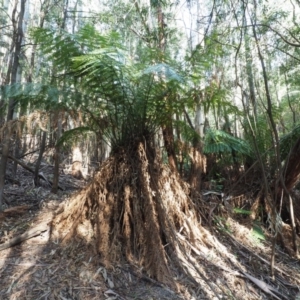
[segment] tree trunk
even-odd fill
[[[14,31],[13,36],[14,52],[12,55],[11,72],[8,76],[7,81],[12,84],[16,83],[17,79],[17,75],[19,66],[19,62],[23,37],[23,30],[22,30],[25,7],[26,0],[21,0],[20,12],[17,18],[16,13],[18,4],[18,0],[16,0],[12,16],[12,20]],[[9,129],[7,133],[4,137],[2,152],[0,163],[0,211],[2,208],[4,193],[4,181],[6,170],[7,161],[10,147],[11,132]],[[8,107],[7,118],[7,122],[13,119],[13,116],[16,103],[15,99],[10,99]]]
[[[174,138],[173,128],[172,123],[173,123],[172,116],[171,112],[169,112],[168,121],[162,128],[164,143],[168,158],[168,160],[170,167],[173,172],[178,173],[177,161],[175,149]],[[161,3],[159,1],[157,4],[157,13],[158,29],[159,37],[158,46],[161,52],[160,54],[162,59],[163,59],[163,55],[165,50],[166,44],[165,26],[166,26],[164,19],[164,15],[162,9]],[[165,100],[168,101],[168,99]]]
[[[175,151],[174,140],[173,129],[171,125],[167,125],[169,126],[164,126],[162,129],[163,137],[164,141],[164,145],[167,153],[169,165],[171,170],[176,173],[178,172],[177,167],[177,160]]]
[[[60,154],[60,147],[57,143],[59,140],[61,136],[62,132],[62,125],[63,113],[57,112],[56,120],[57,122],[57,131],[56,142],[54,158],[54,174],[53,183],[51,191],[52,193],[56,193],[58,192],[59,182],[59,174]],[[62,18],[61,23],[61,29],[64,30],[66,25],[67,16],[67,12],[69,1],[70,0],[64,0],[64,6]],[[63,84],[64,88],[66,84],[66,83],[64,79]],[[52,78],[53,81],[56,81],[56,78]],[[55,73],[55,72],[56,71],[52,72]],[[55,66],[54,69],[55,71]]]
[[[256,119],[257,113],[257,109],[255,91],[253,75],[252,64],[253,60],[252,59],[251,51],[249,43],[249,37],[247,31],[247,29],[248,31],[246,17],[245,20],[244,38],[245,46],[245,50],[246,66],[247,78],[249,89],[250,95],[250,99],[253,111],[253,115]]]
[[[284,170],[285,178],[285,185],[288,192],[290,192],[293,187],[300,181],[300,138],[299,138],[293,147],[283,169]],[[281,188],[280,190],[284,187],[280,186]]]
[[[82,166],[83,158],[82,153],[80,149],[80,147],[73,147],[72,152],[72,176],[75,178],[79,179],[83,179],[84,177],[82,171]]]
[[[193,187],[196,191],[200,192],[201,188],[202,176],[206,171],[206,158],[201,152],[201,148],[199,143],[197,148],[197,146],[191,148],[189,154],[189,155],[191,159],[191,166],[189,182],[192,188]]]
[[[46,131],[43,131],[42,139],[40,149],[38,158],[35,166],[34,175],[34,180],[35,186],[39,186],[39,170],[43,155],[45,148],[46,143],[47,133]]]
[[[55,146],[54,163],[54,172],[53,183],[52,187],[51,192],[56,194],[58,192],[59,180],[59,173],[60,155],[60,146],[58,145]],[[57,131],[57,142],[61,136],[62,130],[62,117],[60,113],[58,113],[57,122],[58,126]]]

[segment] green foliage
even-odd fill
[[[177,96],[177,92],[180,88],[183,78],[175,68],[175,64],[164,57],[164,62],[153,63],[154,50],[144,48],[144,53],[149,55],[150,61],[134,61],[121,43],[120,36],[113,31],[103,36],[91,25],[86,25],[75,34],[71,35],[63,31],[57,32],[49,30],[37,29],[31,34],[41,45],[41,49],[55,67],[55,71],[62,74],[65,84],[56,84],[60,102],[68,103],[71,109],[79,106],[83,111],[88,112],[95,119],[105,117],[107,125],[104,131],[99,124],[99,129],[102,135],[116,147],[136,138],[140,138],[153,134],[160,126],[168,121],[170,115],[182,111],[184,104]],[[69,95],[69,98],[63,101],[65,95]],[[92,126],[98,125],[96,120]],[[76,132],[71,130],[70,134]],[[50,96],[48,92],[48,100]]]
[[[79,127],[65,131],[57,142],[57,146],[67,146],[74,143],[79,142],[81,141],[83,137],[86,138],[87,138],[87,136],[91,134],[91,128],[86,126],[83,126]]]
[[[264,154],[263,158],[264,158],[266,162],[271,162],[275,154],[273,149],[272,136],[272,132],[269,126],[266,116],[262,114],[257,117],[256,122],[253,117],[249,117],[250,125],[246,120],[243,125],[245,134],[245,139],[250,146],[251,149],[255,150],[255,143],[256,143],[258,150],[261,154]],[[249,155],[255,159],[256,159],[255,152],[253,150]],[[250,127],[251,125],[252,131],[253,129],[254,137],[255,141],[254,142]]]
[[[281,160],[285,160],[288,156],[292,148],[300,137],[300,124],[298,125],[297,125],[288,133],[282,136],[280,140],[280,148],[281,154],[280,152],[281,158]]]
[[[253,224],[253,227],[251,233],[252,237],[254,237],[256,239],[261,240],[265,240],[265,236],[261,227],[257,224]]]
[[[241,139],[235,137],[221,130],[217,130],[209,129],[206,134],[205,136],[205,140],[204,153],[209,154],[232,153],[232,151],[236,151],[237,153],[245,155],[249,155],[251,153],[251,149],[248,143],[245,141]]]
[[[42,68],[53,70],[39,83],[19,84],[3,87],[1,93],[3,99],[14,98],[16,102],[25,108],[36,109],[44,109],[50,111],[61,109],[65,111],[80,110],[89,117],[87,124],[91,130],[98,132],[115,147],[136,139],[146,138],[155,133],[162,124],[166,124],[174,113],[180,113],[184,107],[184,102],[177,96],[184,79],[176,69],[176,63],[164,57],[164,61],[154,63],[154,58],[157,52],[150,48],[143,47],[144,61],[135,61],[123,46],[119,35],[113,31],[104,35],[99,33],[92,25],[86,25],[75,34],[71,34],[63,30],[58,30],[36,28],[31,31],[31,35],[35,42],[39,44],[39,50],[48,58]],[[57,143],[64,144],[89,129],[82,127],[67,131]],[[106,119],[104,128],[102,120]]]
[[[238,208],[234,208],[233,211],[238,214],[249,215],[251,214],[251,211]]]
[[[164,63],[161,63],[147,67],[144,71],[144,74],[156,74],[161,78],[163,78],[168,82],[174,81],[183,82],[183,77],[180,76],[176,70],[175,70],[170,66]]]
[[[224,217],[216,216],[215,216],[213,220],[217,227],[220,231],[224,231],[230,234],[232,234],[232,231],[229,224],[227,223],[225,218]]]
[[[161,124],[165,122],[169,113],[176,111],[178,102],[173,98],[174,92],[178,86],[180,77],[173,69],[165,64],[160,64],[145,68],[144,70],[139,70],[133,62],[127,57],[125,52],[119,49],[115,49],[108,47],[79,57],[75,57],[73,66],[77,76],[81,78],[82,86],[99,97],[99,101],[103,103],[104,111],[110,122],[112,130],[107,132],[112,143],[116,145],[125,141],[146,135],[155,132]],[[176,101],[168,101],[169,97]]]
[[[72,109],[77,106],[75,104],[78,96],[75,91],[71,88],[66,88],[54,86],[48,84],[30,83],[18,83],[10,85],[4,86],[1,88],[0,93],[5,104],[7,104],[10,98],[14,98],[16,104],[19,104],[21,108],[29,108],[33,111],[34,110],[39,110],[43,109],[48,111],[52,111],[64,109],[65,110]]]
[[[115,47],[121,49],[122,47],[119,41],[119,35],[115,32],[111,32],[106,35],[101,35],[91,24],[87,24],[79,30],[75,35],[63,30],[38,28],[31,29],[31,36],[37,44],[38,43],[42,52],[48,59],[58,72],[64,70],[69,72],[72,65],[72,59],[79,56],[104,47]]]
[[[184,141],[185,141],[189,142],[193,144],[197,144],[201,139],[200,135],[192,128],[184,121],[180,120],[174,120],[174,127],[178,128]]]

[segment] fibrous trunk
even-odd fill
[[[64,211],[56,216],[53,222],[53,239],[62,238],[65,242],[76,236],[84,237],[83,232],[93,232],[89,240],[85,234],[85,240],[93,244],[100,255],[102,262],[107,266],[122,260],[138,265],[147,271],[148,275],[167,284],[173,284],[171,273],[182,265],[179,261],[185,256],[186,248],[185,239],[187,235],[190,245],[194,245],[202,240],[199,231],[199,215],[192,200],[188,197],[189,189],[182,181],[165,166],[161,164],[160,159],[150,143],[141,142],[126,149],[119,150],[105,162],[89,186],[70,199],[64,207]],[[178,231],[181,238],[178,241]]]

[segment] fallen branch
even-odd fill
[[[274,288],[266,283],[246,273],[242,271],[240,271],[240,272],[257,286],[266,293],[270,295],[279,300],[284,299],[288,299],[287,297],[282,294],[275,288]],[[273,294],[276,293],[282,297],[280,299],[277,295]]]
[[[224,231],[225,234],[229,237],[237,244],[241,247],[248,251],[249,252],[254,256],[266,264],[270,265],[270,262],[265,259],[250,249],[246,246],[241,243],[234,237],[230,234]],[[290,274],[289,274],[283,270],[276,266],[274,266],[274,269],[278,271],[278,272],[287,276],[290,277]]]
[[[44,232],[48,230],[49,226],[47,223],[42,223],[44,224],[41,224],[37,227],[33,228],[22,234],[13,238],[7,242],[2,244],[0,244],[0,251],[17,245],[23,242],[24,241],[32,238],[39,235]]]
[[[12,159],[15,162],[21,166],[26,170],[34,174],[34,170],[30,167],[20,160],[16,158],[11,155],[8,155],[8,158]],[[53,185],[53,182],[51,180],[47,179],[45,179],[44,175],[43,175],[39,173],[39,178],[43,179],[44,180],[52,185]],[[57,187],[61,190],[65,190],[60,186]]]
[[[26,153],[18,157],[18,159],[24,158],[24,157],[37,152],[41,150],[40,149],[39,147],[38,149],[36,149],[32,151]],[[49,146],[46,146],[47,149]]]
[[[271,295],[275,298],[279,300],[282,299],[288,299],[287,297],[282,294],[275,288],[271,286],[263,281],[256,278],[245,272],[240,269],[240,267],[236,266],[238,269],[238,271],[231,270],[219,264],[214,263],[213,258],[212,260],[208,260],[206,255],[194,247],[189,243],[189,245],[196,255],[200,256],[216,267],[221,269],[227,273],[229,273],[236,276],[240,276],[246,278],[247,278],[251,281],[258,287],[266,293]],[[275,293],[281,296],[281,298],[277,297],[278,296],[273,293]],[[234,238],[231,236],[230,236],[230,237]]]

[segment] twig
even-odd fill
[[[23,242],[24,241],[32,238],[39,235],[44,232],[48,230],[49,226],[47,223],[43,223],[37,227],[33,228],[22,234],[13,238],[7,242],[3,244],[0,245],[0,251],[17,245]]]
[[[238,276],[242,277],[247,278],[260,288],[262,290],[266,293],[271,295],[275,298],[279,300],[282,299],[288,299],[283,295],[275,288],[269,285],[263,281],[256,278],[243,271],[237,265],[238,271],[231,270],[221,265],[214,263],[213,260],[207,260],[207,255],[206,255],[194,247],[187,241],[186,241],[189,245],[196,255],[200,256],[216,267],[232,275]],[[277,297],[274,293],[276,293],[282,297],[282,298]]]
[[[247,247],[234,238],[234,237],[225,231],[223,232],[228,236],[236,243],[240,246],[248,251],[254,256],[263,262],[269,265],[270,265],[270,262],[265,259],[257,254]],[[290,274],[289,274],[283,270],[276,266],[274,266],[274,269],[281,273],[287,275],[285,276],[290,276]]]

